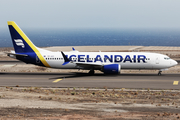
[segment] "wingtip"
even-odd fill
[[[70,61],[63,52],[62,50],[61,52],[64,59],[64,63],[61,65],[65,65],[69,63]]]

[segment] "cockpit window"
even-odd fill
[[[169,60],[171,58],[167,57],[164,57],[165,60]]]

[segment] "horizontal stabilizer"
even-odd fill
[[[24,54],[20,54],[12,53],[6,53],[9,57],[11,55],[18,56],[27,57],[29,55]]]

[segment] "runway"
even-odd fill
[[[90,76],[86,73],[6,73],[2,72],[1,74],[0,72],[0,86],[14,86],[18,85],[21,87],[27,86],[40,87],[56,87],[60,88],[71,87],[76,87],[103,88],[105,87],[110,88],[136,88],[143,89],[141,88],[159,89],[180,89],[179,81],[180,75],[180,74],[162,74],[162,76],[158,76],[157,74],[134,74],[136,73],[130,74],[124,74],[116,75],[112,76],[112,75],[107,76],[103,74],[96,74],[92,76]]]

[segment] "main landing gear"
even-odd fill
[[[89,73],[90,75],[94,75],[94,70],[90,70]]]
[[[163,71],[159,71],[158,74],[160,76],[161,76],[161,72]]]

